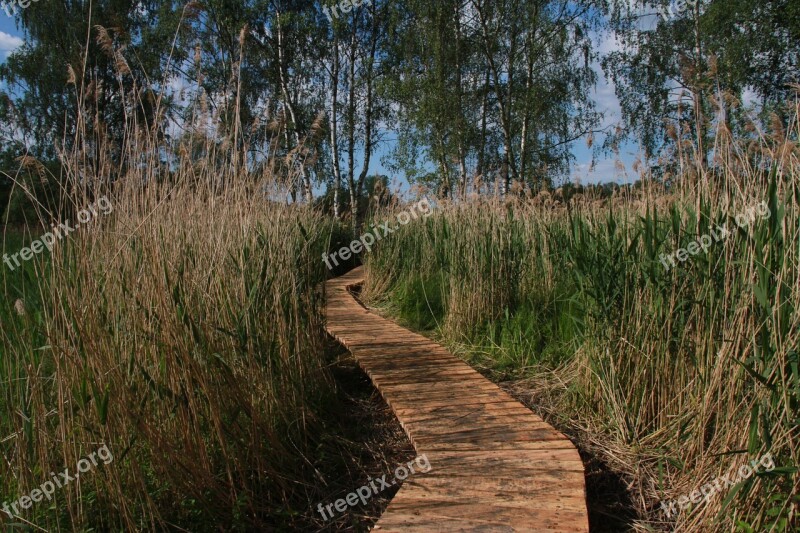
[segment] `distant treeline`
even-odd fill
[[[712,152],[718,131],[756,140],[762,123],[787,124],[786,101],[791,99],[800,68],[800,4],[792,0],[704,0],[672,6],[662,0],[371,0],[330,18],[335,1],[264,0],[188,2],[113,0],[62,2],[43,0],[17,12],[16,21],[25,34],[25,43],[0,66],[0,168],[13,173],[25,152],[47,164],[56,160],[79,128],[94,145],[83,162],[89,174],[101,167],[101,152],[114,155],[115,167],[102,170],[111,181],[137,160],[120,150],[125,136],[140,130],[157,131],[167,160],[179,148],[202,153],[209,138],[217,148],[238,150],[250,171],[259,172],[267,160],[282,162],[294,200],[309,202],[322,185],[330,196],[332,212],[341,216],[349,198],[362,197],[369,167],[382,144],[393,149],[381,155],[386,166],[444,197],[466,196],[468,192],[543,190],[569,175],[574,142],[599,139],[597,148],[612,153],[623,139],[636,139],[642,147],[646,168],[657,167],[656,179],[669,180],[677,174],[676,157],[690,143],[698,166],[714,166]],[[624,120],[618,129],[601,131],[602,111],[592,97],[598,74],[596,64],[614,81]],[[740,103],[745,93],[759,99],[759,117],[750,116]],[[615,34],[614,45],[598,51],[597,42]],[[0,199],[7,198],[8,181],[0,181]]]

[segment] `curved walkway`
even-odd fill
[[[362,281],[363,271],[360,267],[344,276],[327,282],[327,330],[349,349],[393,410],[420,455],[425,453],[432,468],[430,472],[408,478],[374,528],[382,532],[418,531],[545,532],[588,532],[583,464],[576,449],[568,439],[479,373],[437,344],[366,310],[350,295],[348,288]]]

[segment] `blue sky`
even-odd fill
[[[21,34],[16,28],[14,19],[6,14],[7,13],[0,8],[0,61],[4,61],[7,56],[11,51],[22,43]]]
[[[597,157],[595,168],[591,170],[592,150],[588,147],[585,139],[580,139],[573,144],[572,149],[576,159],[569,177],[569,181],[579,181],[583,184],[609,182],[613,181],[622,183],[634,181],[635,176],[631,169],[637,153],[636,144],[629,143],[621,147],[620,161],[604,156]],[[599,75],[599,80],[594,96],[600,110],[605,112],[606,116],[603,126],[616,124],[620,119],[619,103],[614,93],[613,86],[608,83],[599,66],[595,65]],[[0,62],[4,62],[13,50],[22,44],[22,32],[16,27],[14,19],[0,9]],[[392,175],[381,163],[381,157],[391,151],[392,145],[387,143],[378,148],[378,152],[371,162],[370,173]],[[601,52],[609,52],[615,45],[612,37],[597,37],[597,44]],[[400,178],[395,183],[405,190],[405,179]],[[595,139],[595,145],[602,144],[602,139]]]

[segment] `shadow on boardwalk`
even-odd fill
[[[431,473],[406,481],[376,526],[381,531],[562,531],[576,532],[589,531],[583,464],[577,450],[567,438],[501,389],[436,343],[369,312],[357,303],[347,289],[361,281],[362,272],[360,268],[327,283],[327,330],[351,352],[390,406],[419,454],[425,454],[432,465]]]

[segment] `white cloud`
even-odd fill
[[[11,35],[0,30],[0,58],[5,58],[9,56],[15,49],[21,46],[24,42],[21,38]]]
[[[598,110],[604,113],[604,120],[602,124],[604,128],[618,124],[622,116],[619,99],[617,97],[613,83],[604,76],[601,76],[595,89],[593,96],[598,106]]]
[[[634,177],[631,169],[634,156],[627,151],[630,143],[623,143],[619,156],[610,158],[605,154],[600,159],[593,162],[592,149],[584,146],[573,145],[573,153],[577,160],[572,167],[570,177],[566,180],[582,184],[611,182],[624,183],[630,183]],[[599,128],[611,131],[621,122],[622,117],[621,106],[614,87],[613,81],[606,76],[599,61],[594,61],[591,65],[598,77],[596,85],[592,92],[592,97],[597,105],[597,110],[604,114],[604,118]],[[601,58],[612,52],[621,50],[623,45],[613,33],[607,32],[595,32],[591,37],[595,47]],[[601,133],[594,138],[595,147],[601,146],[605,139],[605,134]]]
[[[751,108],[755,108],[760,105],[761,100],[758,94],[750,87],[746,87],[742,94],[742,101],[746,107]]]
[[[176,98],[177,103],[182,106],[186,106],[189,102],[189,95],[187,94],[191,89],[191,87],[184,77],[180,76],[171,76],[167,83],[168,94],[170,94]]]
[[[593,97],[598,106],[598,110],[604,113],[604,119],[602,127],[608,127],[612,125],[616,125],[621,120],[621,110],[619,100],[616,95],[613,82],[606,76],[599,62],[594,62],[592,66],[598,75],[598,82],[594,92]],[[616,36],[607,32],[597,33],[593,36],[596,49],[602,58],[612,52],[618,51],[622,49],[622,45]]]
[[[619,38],[611,32],[595,32],[593,39],[597,48],[597,51],[602,55],[606,55],[612,52],[622,51],[623,46]]]
[[[606,159],[597,162],[593,165],[590,163],[584,163],[576,165],[573,174],[572,181],[577,183],[588,184],[594,184],[611,182],[624,183],[630,183],[632,179],[631,171],[625,163],[617,159]]]

